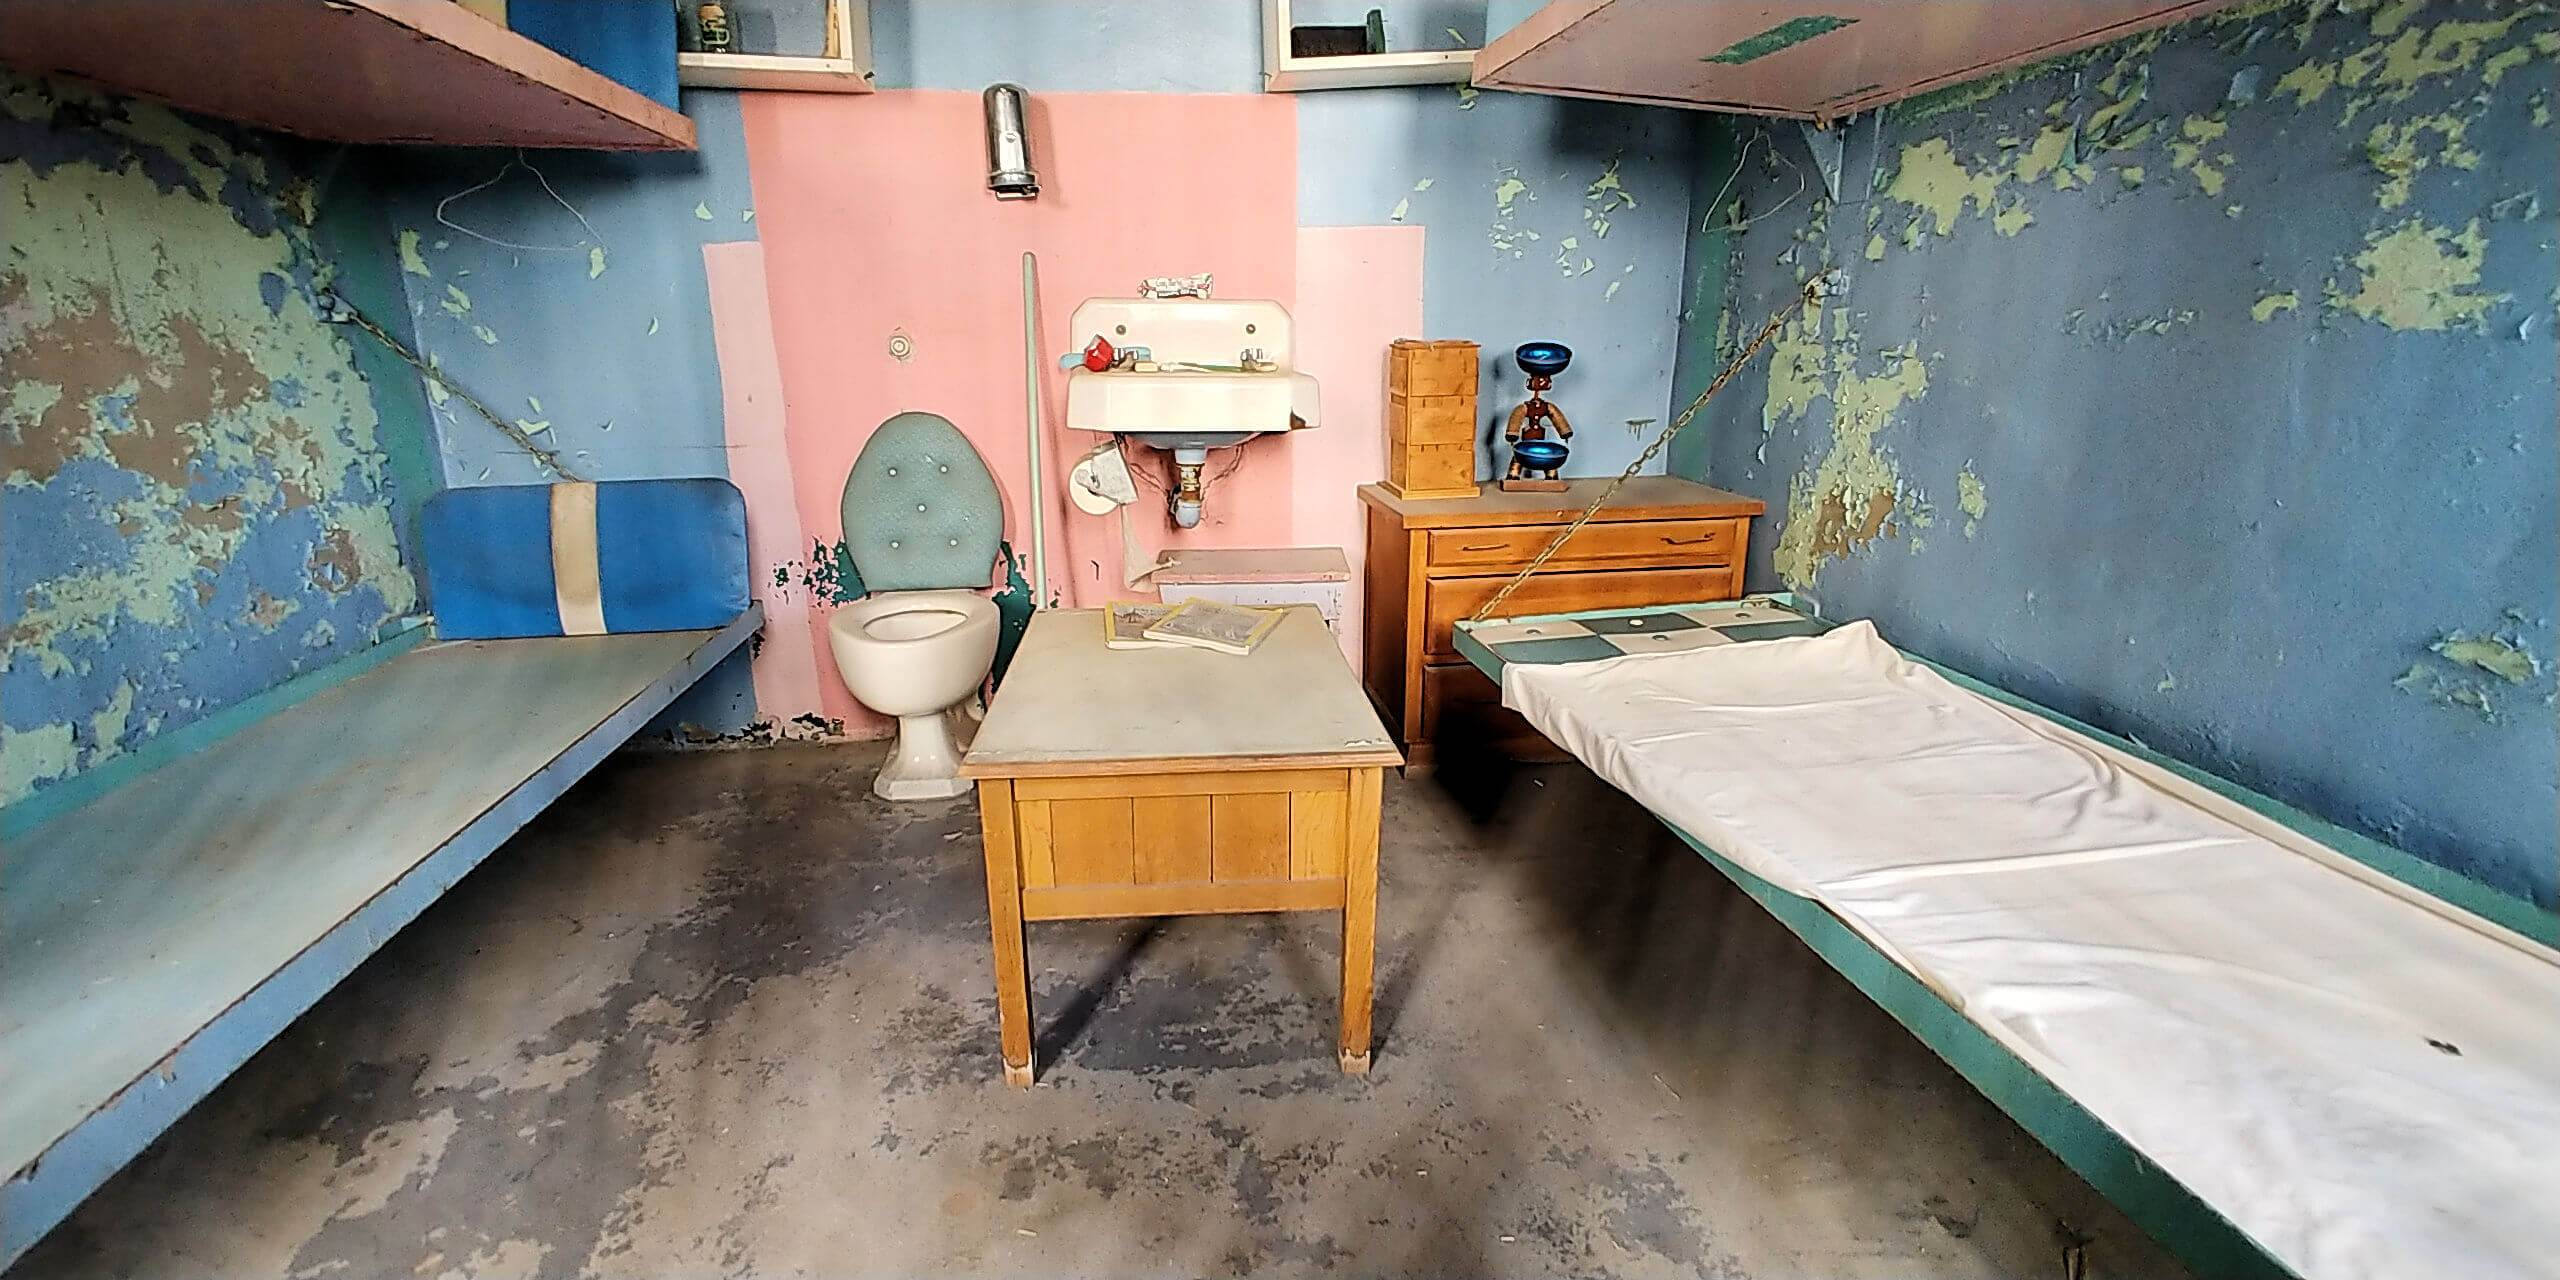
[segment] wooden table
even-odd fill
[[[1026,921],[1301,910],[1340,911],[1343,923],[1340,1062],[1346,1073],[1364,1074],[1369,1064],[1381,774],[1402,760],[1329,631],[1313,608],[1293,607],[1254,653],[1241,657],[1192,648],[1109,649],[1098,610],[1047,611],[1035,616],[960,770],[978,783],[1006,1081],[1027,1088],[1034,1077],[1025,929]]]

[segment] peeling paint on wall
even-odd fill
[[[1888,164],[1863,210],[1797,194],[1797,172],[1759,163],[1702,175],[1718,211],[1693,232],[1692,254],[1726,266],[1723,310],[1687,317],[1683,352],[1752,328],[1824,266],[1859,263],[1817,321],[1795,324],[1717,405],[1676,468],[1768,500],[1746,586],[1814,588],[1829,613],[1873,617],[1894,641],[2540,903],[2560,905],[2560,758],[2549,618],[2560,611],[2560,395],[2550,376],[2560,301],[2560,172],[2549,162],[2560,68],[2560,4],[2433,0],[2347,4],[2261,1],[1890,109],[1876,141]],[[1964,537],[1922,536],[1934,514],[1917,477],[1949,477]],[[2493,625],[2449,626],[2482,600],[2521,602]],[[1784,125],[1758,135],[1773,150],[1793,143]]]
[[[380,625],[417,605],[416,587],[401,558],[374,405],[342,331],[320,320],[314,297],[334,276],[312,241],[313,191],[282,155],[252,138],[203,129],[166,110],[27,79],[0,76],[0,206],[8,209],[8,256],[0,262],[0,354],[8,373],[0,410],[7,555],[0,567],[0,627],[5,627],[5,762],[0,762],[0,803],[17,799],[367,643]]]
[[[1779,574],[1792,590],[1811,590],[1823,562],[1850,555],[1895,532],[1895,513],[1909,495],[1892,456],[1876,447],[1876,439],[1905,404],[1928,393],[1928,370],[1915,342],[1862,357],[1858,335],[1848,328],[1846,310],[1832,309],[1831,335],[1823,337],[1824,308],[1810,306],[1783,328],[1773,344],[1772,382],[1763,417],[1764,432],[1783,421],[1802,420],[1818,401],[1830,404],[1830,446],[1810,472],[1799,474],[1789,491],[1772,558]]]
[[[830,606],[846,604],[862,599],[868,592],[845,542],[816,539],[812,543],[807,561],[787,563],[776,568],[774,585],[778,587],[798,587],[807,590],[813,603]]]
[[[2258,323],[2268,323],[2278,312],[2290,312],[2299,309],[2300,295],[2292,290],[2279,293],[2271,293],[2260,297],[2251,305],[2250,312],[2252,320]]]
[[[699,255],[704,244],[755,238],[737,94],[695,92],[685,98],[703,147],[691,156],[556,152],[516,157],[463,150],[424,149],[363,156],[363,179],[382,188],[400,241],[415,349],[443,376],[428,381],[446,484],[545,482],[554,478],[536,445],[585,479],[616,480],[725,474],[721,381],[710,333],[710,303]],[[532,412],[486,422],[459,392],[496,407],[523,403]]]
[[[2430,645],[2431,650],[2448,661],[2489,673],[2510,684],[2523,685],[2539,677],[2543,670],[2543,663],[2514,635],[2480,634],[2452,631]]]
[[[2326,304],[2398,330],[2443,330],[2464,325],[2476,326],[2488,309],[2508,299],[2508,294],[2477,293],[2487,243],[2477,218],[2458,233],[2414,219],[2372,234],[2352,260],[2352,274],[2328,282]]]
[[[2478,680],[2430,669],[2425,663],[2413,663],[2403,675],[2393,681],[2394,687],[2406,693],[2423,698],[2440,708],[2466,713],[2489,725],[2498,725],[2502,719],[2499,711],[2491,699],[2488,688]]]
[[[1488,242],[1496,255],[1506,254],[1515,259],[1523,257],[1525,252],[1518,247],[1524,234],[1515,224],[1515,210],[1523,198],[1534,202],[1536,197],[1519,175],[1517,168],[1508,164],[1498,166],[1492,192],[1494,212],[1487,231]],[[1524,233],[1526,238],[1533,241],[1540,238],[1539,233],[1531,230]]]
[[[1566,384],[1576,421],[1607,423],[1646,416],[1668,421],[1676,333],[1664,320],[1682,307],[1682,269],[1691,193],[1687,157],[1694,122],[1688,113],[1532,95],[1400,92],[1299,95],[1294,108],[1298,138],[1297,223],[1306,227],[1373,226],[1402,201],[1405,227],[1426,230],[1424,322],[1428,335],[1481,343],[1479,468],[1499,467],[1499,417],[1525,393],[1509,354],[1518,344],[1539,338],[1565,342],[1579,354]],[[1578,438],[1566,475],[1613,476],[1641,451],[1644,440],[1607,430]]]
[[[1890,198],[1914,206],[1929,216],[1937,236],[1950,235],[1967,208],[1986,213],[1992,210],[1999,184],[1998,174],[1973,172],[1956,158],[1946,138],[1931,138],[1903,149],[1887,194]]]

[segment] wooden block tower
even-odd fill
[[[1480,491],[1475,469],[1477,421],[1478,344],[1469,341],[1398,339],[1391,344],[1388,365],[1388,473],[1384,487],[1398,496],[1408,498],[1475,497]]]

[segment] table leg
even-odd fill
[[[1020,893],[1018,853],[1012,781],[1004,779],[980,780],[978,787],[1000,1027],[1000,1044],[1006,1083],[1014,1088],[1029,1088],[1033,1082],[1032,1045],[1025,930]]]
[[[1344,1073],[1364,1076],[1370,1067],[1376,905],[1380,839],[1382,768],[1352,769],[1346,828],[1345,885],[1343,933],[1340,1064]]]

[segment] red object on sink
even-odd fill
[[[1100,372],[1109,370],[1118,356],[1115,348],[1103,336],[1097,335],[1083,351],[1083,364],[1088,371]]]

